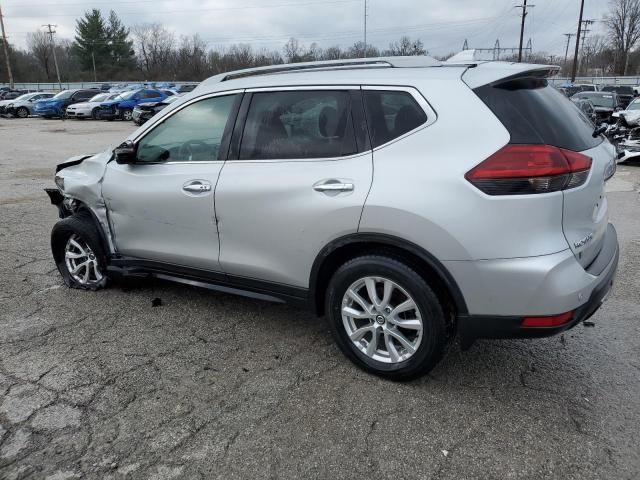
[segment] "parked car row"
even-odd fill
[[[42,92],[26,93],[14,99],[8,100],[0,100],[0,114],[23,118],[34,115],[46,118],[62,118],[119,120],[132,121],[140,125],[182,94],[170,89],[137,88],[139,89],[110,92],[97,89],[75,89],[62,91],[57,94]]]

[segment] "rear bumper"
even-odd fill
[[[522,321],[527,316],[540,316],[538,313],[519,315],[475,315],[471,314],[458,317],[458,327],[461,337],[467,341],[479,338],[533,338],[549,336],[562,332],[569,329],[592,316],[601,306],[612,286],[616,275],[619,258],[619,251],[616,231],[613,226],[609,225],[606,241],[600,253],[588,268],[582,272],[591,279],[590,293],[586,302],[547,314],[551,315],[563,313],[570,310],[574,312],[570,320],[562,325],[551,327],[522,327]],[[554,303],[555,298],[549,298],[549,303]],[[580,295],[576,295],[576,301]]]

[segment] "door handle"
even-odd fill
[[[182,189],[187,192],[196,193],[208,192],[212,190],[211,184],[207,182],[197,181],[191,181],[183,185]]]
[[[315,191],[322,192],[335,192],[354,191],[354,183],[344,183],[336,181],[327,181],[322,183],[314,185],[313,188]]]

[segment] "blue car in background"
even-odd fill
[[[85,102],[100,92],[96,89],[74,89],[72,90],[65,90],[60,92],[51,98],[39,100],[33,103],[32,112],[35,115],[46,118],[57,117],[63,117],[68,106],[76,103]]]
[[[101,104],[97,113],[97,118],[112,120],[119,118],[123,120],[132,120],[132,115],[134,107],[140,103],[149,102],[160,102],[167,98],[167,94],[159,90],[147,89],[143,89],[128,91],[122,93],[115,99]]]

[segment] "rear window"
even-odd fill
[[[401,91],[364,90],[364,97],[371,138],[374,148],[390,141],[418,127],[427,121],[427,115],[409,92]]]
[[[594,147],[602,142],[602,137],[593,138],[594,125],[570,100],[548,84],[547,79],[533,78],[520,78],[496,84],[483,86],[473,90],[499,119],[510,133],[512,144],[547,144],[575,151],[583,151]]]

